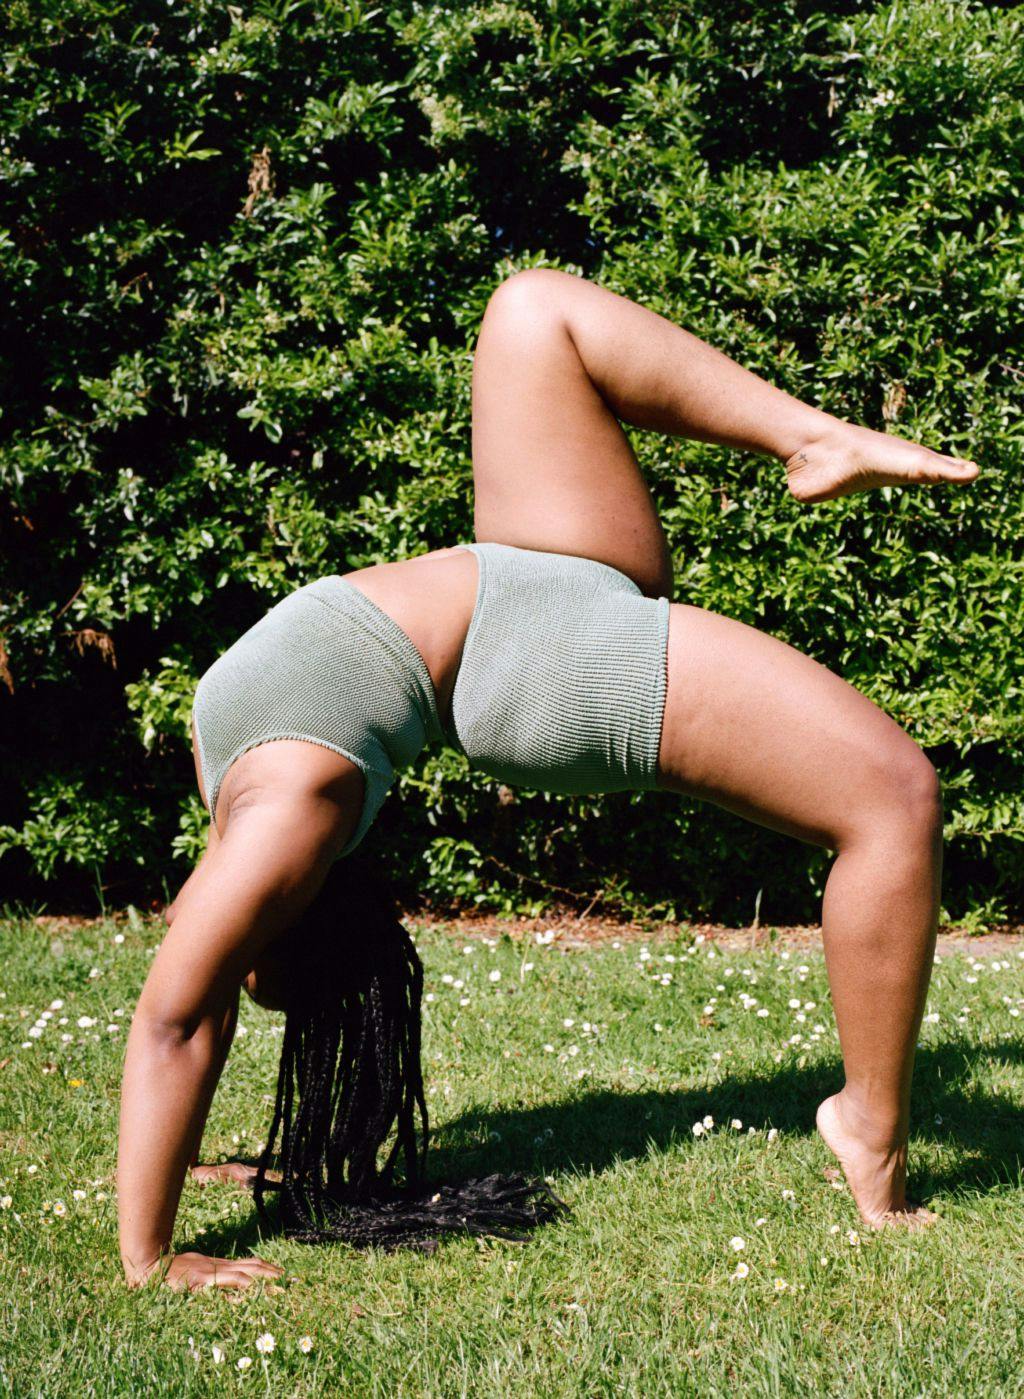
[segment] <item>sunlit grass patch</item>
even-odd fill
[[[916,1238],[865,1231],[812,1128],[815,1104],[841,1081],[836,1033],[820,954],[783,948],[739,953],[682,938],[563,952],[552,940],[468,940],[421,931],[418,941],[427,969],[423,1056],[439,1173],[521,1168],[550,1178],[573,1212],[525,1245],[458,1240],[429,1256],[357,1254],[342,1247],[309,1249],[261,1234],[251,1201],[231,1188],[185,1186],[179,1242],[212,1252],[257,1250],[289,1269],[280,1292],[184,1297],[154,1288],[130,1295],[119,1278],[113,1177],[119,1076],[129,1018],[161,931],[157,924],[98,923],[56,938],[33,923],[10,921],[0,929],[0,1148],[0,1292],[3,1309],[0,1379],[11,1394],[204,1393],[253,1385],[276,1394],[930,1393],[1012,1393],[1018,1385],[1024,1198],[1022,1176],[1024,960],[1014,950],[978,958],[950,954],[936,966],[918,1064],[911,1162],[916,1193],[944,1215],[937,1229]],[[255,1156],[267,1131],[282,1021],[244,1002],[238,1038],[207,1129],[206,1156]]]

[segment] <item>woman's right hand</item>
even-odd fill
[[[163,1271],[162,1282],[175,1290],[198,1291],[209,1287],[243,1289],[259,1281],[271,1285],[284,1274],[284,1268],[255,1256],[233,1259],[211,1257],[195,1252],[185,1252],[174,1255]]]

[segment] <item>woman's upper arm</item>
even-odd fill
[[[138,1014],[144,1020],[190,1034],[202,1019],[224,1014],[225,1005],[264,948],[299,917],[318,890],[336,853],[340,816],[335,805],[320,798],[285,795],[255,801],[232,812],[225,834],[212,844],[175,901],[173,921],[159,949],[139,1001]]]
[[[176,897],[165,909],[163,914],[165,922],[170,926],[176,917],[181,900],[193,879],[202,868],[211,854],[218,846],[220,838],[215,826],[211,820],[208,828],[206,848]]]

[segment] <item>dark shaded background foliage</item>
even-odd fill
[[[0,876],[5,894],[88,903],[98,883],[112,902],[158,895],[198,850],[204,820],[192,787],[186,723],[193,680],[226,643],[288,589],[321,574],[450,543],[469,534],[468,389],[472,336],[491,287],[514,268],[540,263],[578,270],[677,319],[791,390],[837,412],[981,458],[987,474],[970,494],[888,494],[802,511],[781,491],[777,467],[742,455],[639,435],[637,447],[672,536],[681,597],[758,624],[834,666],[906,724],[936,759],[947,785],[951,849],[947,905],[990,918],[1024,905],[1021,595],[1021,131],[1024,127],[1024,10],[976,3],[735,0],[625,4],[610,0],[370,4],[293,0],[228,5],[201,0],[11,0],[6,9],[0,127],[3,279],[0,658]],[[636,900],[733,918],[790,918],[811,914],[824,859],[718,813],[662,797],[580,801],[501,793],[450,753],[434,753],[399,785],[372,840],[413,895],[516,907],[566,891],[627,908]]]

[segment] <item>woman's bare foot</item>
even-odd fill
[[[874,1145],[865,1126],[857,1121],[858,1113],[848,1107],[841,1093],[825,1100],[818,1109],[817,1118],[818,1131],[839,1162],[863,1221],[875,1230],[895,1225],[917,1230],[935,1222],[936,1216],[926,1209],[907,1202],[905,1191],[906,1167],[906,1145]]]
[[[796,499],[804,503],[813,503],[885,485],[937,484],[968,484],[978,476],[979,469],[976,463],[942,455],[920,445],[895,436],[837,421],[819,436],[808,441],[785,461],[789,490]]]

